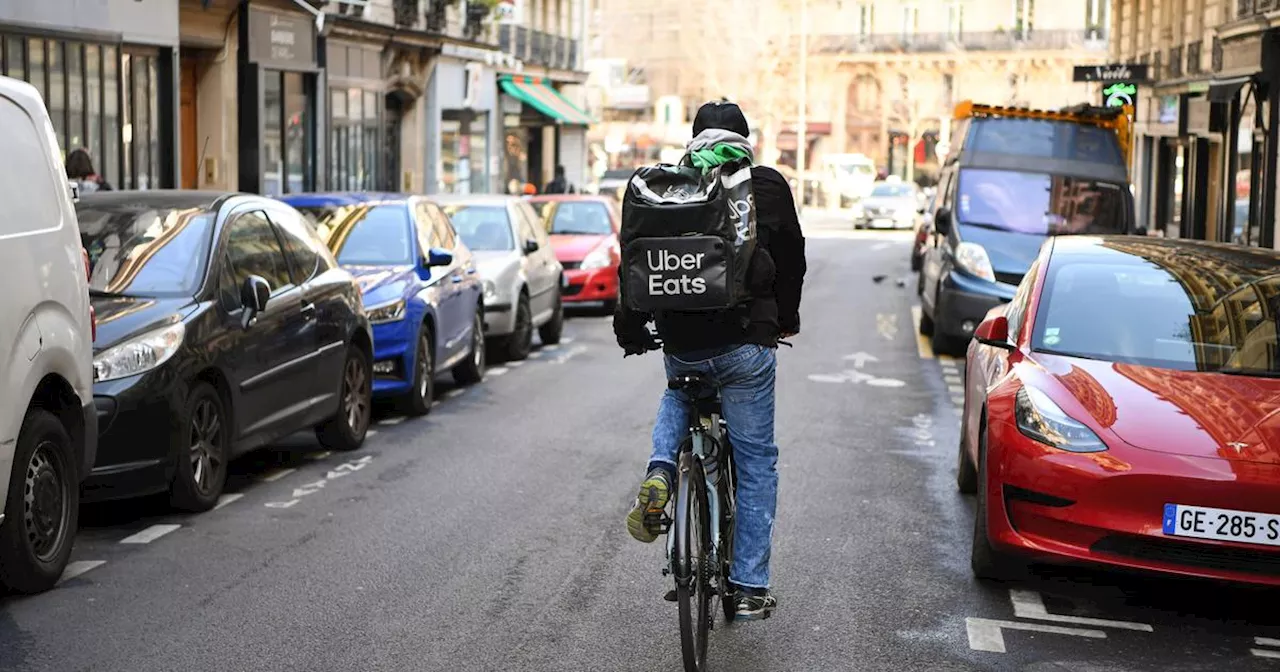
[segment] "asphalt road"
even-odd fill
[[[47,595],[0,599],[0,670],[87,671],[655,671],[680,669],[675,606],[663,601],[662,544],[636,544],[622,523],[647,458],[649,427],[664,383],[658,356],[621,359],[604,316],[572,319],[564,344],[540,350],[524,365],[499,367],[477,388],[447,391],[429,418],[408,421],[386,414],[362,451],[327,456],[306,436],[239,461],[224,507],[200,516],[174,516],[152,501],[87,508],[68,578]],[[738,671],[951,670],[1259,670],[1280,667],[1280,620],[1274,592],[1092,572],[1053,570],[1020,584],[976,584],[967,567],[973,503],[955,492],[957,361],[936,359],[915,337],[905,234],[844,232],[832,216],[809,215],[809,264],[801,336],[780,353],[778,414],[781,484],[773,561],[779,611],[772,620],[718,629],[711,635],[713,669]]]

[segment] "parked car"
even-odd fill
[[[230,459],[298,430],[315,427],[321,444],[335,450],[360,448],[370,421],[372,335],[355,279],[341,268],[303,216],[285,203],[262,197],[208,191],[98,192],[77,202],[81,240],[89,255],[91,293],[99,324],[94,346],[94,400],[100,425],[100,452],[84,493],[87,500],[113,499],[167,491],[175,508],[201,512],[214,506],[223,489]]]
[[[393,398],[411,415],[424,415],[430,412],[434,395],[434,381],[438,371],[449,370],[460,384],[478,383],[485,374],[483,287],[472,255],[438,206],[423,197],[389,194],[337,193],[289,195],[281,198],[311,219],[341,266],[353,274],[362,287],[365,309],[373,326],[374,360],[373,396]]]
[[[564,270],[565,283],[562,289],[563,300],[567,303],[601,303],[605,310],[612,312],[618,299],[618,269],[620,262],[620,249],[618,239],[620,228],[620,216],[616,203],[607,197],[562,195],[535,197],[529,201],[540,213],[556,256]]]
[[[936,209],[938,201],[938,193],[935,188],[927,203],[923,212],[916,217],[913,229],[913,240],[911,249],[910,266],[912,271],[918,274],[922,267],[925,247],[932,229],[933,214]],[[921,275],[917,275],[917,296],[922,292]]]
[[[960,491],[978,493],[971,559],[976,576],[996,579],[1016,575],[1027,562],[1077,562],[1280,586],[1274,567],[1280,560],[1280,422],[1280,361],[1277,356],[1277,320],[1280,314],[1280,252],[1220,244],[1159,238],[1067,236],[1047,242],[1009,304],[995,308],[978,328],[968,353],[958,475]]]
[[[899,181],[879,181],[874,184],[868,196],[853,206],[854,227],[858,229],[869,228],[877,229],[881,228],[898,229],[912,228],[924,209],[920,201],[919,187],[912,183]]]
[[[448,215],[466,246],[474,253],[484,287],[485,335],[495,340],[494,347],[508,359],[523,360],[531,352],[533,331],[537,328],[542,344],[557,344],[562,334],[564,319],[561,289],[564,281],[563,267],[557,259],[542,221],[527,200],[519,197],[494,195],[450,195],[434,197]]]
[[[635,171],[634,167],[624,169],[614,169],[606,170],[601,177],[596,190],[598,195],[612,197],[616,202],[621,203],[623,199],[627,185]]]
[[[0,382],[0,492],[6,497],[0,511],[0,589],[32,594],[52,587],[65,569],[77,531],[80,485],[93,463],[97,441],[97,417],[92,398],[92,360],[93,320],[87,284],[87,264],[76,230],[72,196],[44,102],[33,86],[0,76],[0,195],[5,205],[0,210],[0,280],[4,288],[0,316]]]

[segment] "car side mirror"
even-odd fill
[[[934,230],[941,235],[948,235],[951,230],[951,209],[944,207],[940,207],[935,211],[934,218]]]
[[[447,266],[453,263],[453,254],[449,251],[442,248],[434,248],[429,248],[425,263],[428,268],[443,266]]]
[[[1008,341],[1008,322],[1007,317],[1001,315],[989,318],[981,323],[975,331],[974,337],[979,343],[1007,350],[1014,350],[1014,345]]]
[[[243,308],[242,319],[242,326],[246,329],[253,325],[258,315],[265,309],[271,293],[270,285],[263,277],[252,275],[245,279],[241,289],[240,297]]]
[[[529,239],[525,241],[524,250],[525,254],[532,254],[536,252],[540,249],[538,243],[536,239]]]

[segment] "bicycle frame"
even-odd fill
[[[718,404],[714,399],[707,402],[694,402],[697,407],[696,422],[691,423],[688,436],[682,444],[677,458],[678,470],[683,473],[690,468],[683,458],[687,456],[697,461],[702,471],[707,492],[708,516],[710,524],[712,555],[709,565],[720,571],[720,551],[723,547],[722,528],[723,518],[721,490],[720,485],[707,475],[705,466],[712,447],[718,448],[720,457],[717,464],[717,479],[723,484],[725,470],[733,467],[731,459],[725,459],[729,446],[725,438],[725,424],[718,411],[710,410],[709,406]],[[666,551],[669,569],[678,582],[688,583],[692,576],[691,568],[674,566],[676,536],[668,533]]]

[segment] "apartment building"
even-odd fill
[[[1280,0],[1119,0],[1113,16],[1112,61],[1147,64],[1150,82],[1139,90],[1133,172],[1140,220],[1160,235],[1215,240],[1276,249],[1277,146],[1275,132],[1280,103]]]
[[[664,0],[636,3],[623,0],[593,0],[593,57],[622,59],[631,75],[625,86],[647,85],[651,113],[667,112],[657,104],[671,95],[683,101],[685,112],[699,101],[724,96],[744,102],[765,136],[756,138],[764,157],[794,167],[797,146],[800,34],[805,30],[808,55],[806,138],[810,169],[820,165],[824,154],[858,152],[873,157],[886,171],[926,179],[936,170],[936,146],[945,140],[954,103],[968,98],[987,103],[1053,108],[1098,99],[1097,87],[1072,82],[1072,66],[1105,63],[1110,22],[1110,0],[807,0],[807,25],[801,26],[801,0],[771,0],[757,4],[741,0],[713,0],[716,20],[728,23],[716,33],[751,32],[738,49],[722,49],[713,68],[702,62],[717,52],[686,47],[700,22],[689,14],[692,3]],[[618,116],[602,94],[600,115],[607,120]],[[611,131],[607,122],[599,127],[596,138]]]
[[[505,190],[509,181],[545,183],[556,163],[582,167],[587,116],[558,89],[585,80],[580,53],[584,0],[99,0],[0,3],[0,73],[35,83],[45,97],[63,148],[88,147],[106,178],[119,188],[177,187],[238,190],[271,195],[324,189],[435,192],[488,192]],[[536,33],[535,48],[502,42],[501,35]]]

